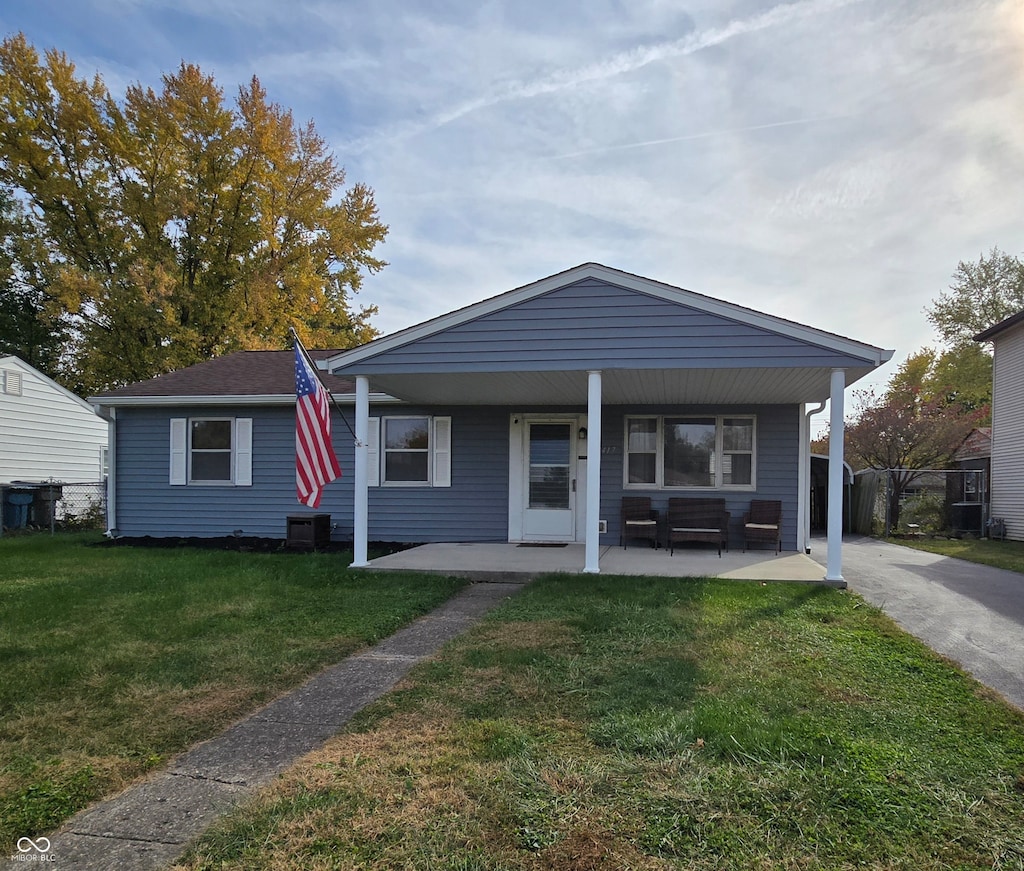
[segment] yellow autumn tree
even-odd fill
[[[386,264],[372,254],[388,230],[380,220],[372,189],[360,182],[345,188],[346,176],[312,123],[297,125],[289,111],[271,102],[256,77],[229,102],[215,80],[190,63],[163,77],[160,90],[133,84],[118,101],[99,77],[81,78],[66,55],[51,49],[41,56],[20,34],[0,42],[0,183],[26,213],[20,222],[26,249],[46,252],[34,266],[45,289],[45,315],[62,329],[61,380],[84,394],[121,385],[236,350],[285,347],[288,325],[295,325],[306,342],[326,347],[348,347],[373,339],[372,307],[352,307],[365,274],[378,271]]]

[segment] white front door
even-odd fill
[[[575,509],[577,484],[576,479],[576,419],[526,420],[523,450],[523,515],[522,538],[526,541],[573,542],[576,534]]]

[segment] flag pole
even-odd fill
[[[331,402],[352,436],[356,446],[361,446],[351,425],[345,416],[343,410],[330,389],[325,385],[320,377],[318,368],[299,338],[295,328],[290,326],[289,329],[296,347],[300,352],[312,371],[315,377],[330,399]]]

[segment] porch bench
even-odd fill
[[[724,498],[697,497],[693,498],[669,498],[666,531],[666,545],[670,551],[670,555],[674,555],[674,544],[693,541],[710,543],[716,545],[720,557],[723,545],[728,552],[728,531],[730,514],[725,508]]]

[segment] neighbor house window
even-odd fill
[[[710,416],[630,417],[626,419],[624,484],[628,487],[689,488],[719,489],[724,488],[754,489],[755,480],[755,418],[751,416]]]

